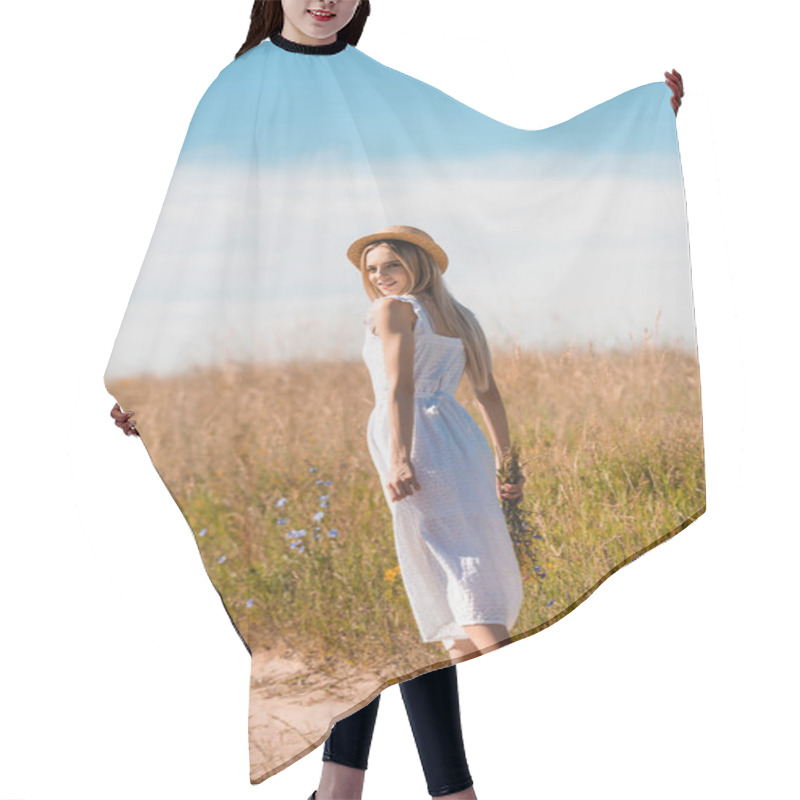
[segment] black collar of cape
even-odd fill
[[[310,45],[298,43],[283,37],[280,33],[276,32],[270,36],[270,41],[277,46],[287,51],[315,55],[326,55],[333,54],[343,51],[347,46],[347,41],[343,38],[338,39],[332,43],[320,45]]]

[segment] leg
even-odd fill
[[[475,653],[482,654],[498,648],[504,642],[509,639],[510,635],[506,627],[500,624],[483,624],[479,625],[466,625],[462,626],[470,638],[454,640],[454,645],[447,651],[451,659],[455,660],[461,657]]]
[[[325,743],[323,753],[323,769],[319,787],[314,800],[359,800],[361,796],[380,699],[379,694],[369,704],[334,724],[331,733]]]
[[[444,668],[437,669],[400,684],[400,688],[425,775],[429,793],[433,797],[474,798],[473,783],[466,760],[461,727],[456,668],[455,664]]]
[[[448,650],[449,657],[454,660],[460,657],[474,653],[481,653],[480,649],[476,647],[471,639],[467,638],[468,639],[455,639],[453,647]]]
[[[507,628],[501,624],[482,624],[478,625],[466,625],[462,626],[465,631],[476,648],[482,653],[486,653],[496,649],[509,643],[510,634]],[[465,640],[456,640],[457,644]]]

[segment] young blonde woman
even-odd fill
[[[521,499],[524,477],[516,484],[500,484],[495,474],[510,446],[508,425],[503,401],[493,376],[489,348],[477,317],[450,294],[442,277],[449,264],[445,251],[425,232],[412,226],[396,225],[357,239],[348,250],[348,258],[361,272],[364,289],[372,301],[362,353],[371,375],[376,402],[367,427],[368,446],[392,514],[400,571],[423,641],[441,641],[454,660],[472,653],[493,650],[507,640],[523,600],[522,578],[500,503],[501,498]],[[467,410],[453,397],[466,371],[491,439],[491,446]]]
[[[367,425],[367,441],[392,517],[401,575],[423,642],[441,641],[453,659],[497,648],[509,639],[509,630],[517,618],[523,598],[522,580],[500,503],[502,497],[521,499],[524,477],[516,484],[500,484],[495,473],[510,442],[504,405],[493,377],[488,344],[476,316],[451,296],[441,277],[448,265],[447,253],[425,232],[412,226],[394,225],[357,239],[347,250],[348,258],[359,270],[370,304],[362,353],[370,373],[376,402]],[[400,684],[431,797],[475,798],[461,734],[455,664]],[[380,695],[367,706],[333,726],[322,760],[365,773]],[[493,441],[493,448],[464,407],[453,397],[466,370]],[[360,795],[360,784],[349,787],[359,794],[327,794],[326,776],[311,800]]]
[[[382,412],[372,414],[370,426],[370,450],[383,481],[397,531],[415,530],[432,506],[424,499],[441,493],[451,479],[479,487],[480,505],[488,507],[489,489],[499,497],[522,498],[522,485],[497,486],[493,481],[490,446],[476,424],[470,431],[467,412],[449,397],[453,391],[416,396],[411,390],[418,360],[434,362],[433,352],[441,354],[452,390],[462,360],[493,438],[496,457],[508,443],[505,416],[491,374],[485,340],[475,317],[448,294],[440,278],[444,268],[438,248],[421,230],[382,231],[369,242],[354,243],[355,265],[362,271],[368,293],[375,301],[364,353],[376,375],[384,374],[387,390]],[[434,582],[415,588],[408,573],[402,572],[423,637],[437,636],[451,625],[451,634],[440,639],[453,658],[498,647],[505,641],[516,614],[514,583],[491,600],[493,575],[515,572],[498,525],[493,527],[491,558],[499,559],[494,568],[484,569],[484,553],[470,552],[469,538],[459,533],[452,546],[437,550],[432,539],[424,542],[430,558],[450,567],[445,591]],[[460,722],[455,664],[399,684],[431,796],[465,800],[476,798],[464,751]],[[249,33],[236,58],[268,39],[286,51],[325,57],[357,44],[370,12],[369,0],[254,0]],[[360,798],[380,695],[370,704],[335,724],[324,748],[322,778],[312,800],[348,800]],[[415,450],[414,441],[433,447],[436,437],[420,435],[454,423],[468,447],[463,454],[449,450]],[[126,435],[138,436],[133,410],[123,411],[116,403],[110,414]],[[676,114],[683,91],[681,76],[673,70],[665,82],[673,89],[672,106]],[[406,543],[398,546],[412,562],[421,555]],[[454,457],[449,478],[440,469]],[[415,390],[422,391],[421,373]],[[385,373],[376,370],[379,358]],[[457,501],[445,505],[457,510]],[[436,460],[426,456],[439,451]]]

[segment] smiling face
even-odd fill
[[[405,267],[395,252],[390,249],[386,244],[381,244],[370,249],[366,255],[366,263],[365,270],[369,280],[376,288],[379,296],[403,294],[410,290],[412,282]]]
[[[359,0],[281,0],[284,17],[284,24],[281,33],[285,38],[302,44],[319,45],[332,43],[336,41],[338,31],[350,22],[357,8]]]

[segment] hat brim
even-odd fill
[[[448,265],[448,257],[444,250],[429,238],[420,236],[413,233],[395,232],[378,232],[361,237],[353,242],[347,249],[347,257],[359,270],[361,255],[366,246],[376,241],[397,240],[409,242],[418,246],[430,255],[443,274],[446,270]]]

